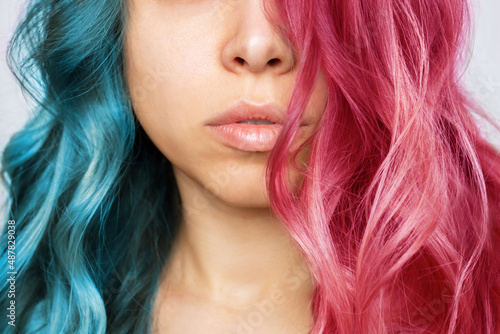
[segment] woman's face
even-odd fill
[[[271,136],[276,125],[231,125],[226,130],[231,132],[238,126],[247,126],[246,136],[230,139],[219,135],[212,125],[229,108],[240,103],[238,108],[247,110],[244,104],[255,106],[263,112],[273,110],[279,114],[285,113],[298,72],[298,60],[285,41],[275,32],[265,16],[259,0],[128,0],[129,19],[126,34],[125,57],[126,76],[135,114],[148,135],[162,153],[172,162],[177,181],[202,189],[207,196],[214,196],[231,205],[243,207],[268,207],[268,200],[265,184],[265,167],[269,154],[269,142],[245,142],[253,138]],[[303,119],[306,126],[301,127],[299,144],[315,129],[326,104],[326,86],[321,72]]]

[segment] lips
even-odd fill
[[[264,152],[271,151],[275,145],[283,126],[284,121],[285,109],[271,103],[265,104],[254,104],[243,101],[239,101],[221,114],[211,120],[207,123],[206,127],[215,138],[224,145],[240,151],[255,152]]]
[[[266,121],[279,124],[283,124],[283,118],[285,113],[285,109],[280,107],[276,104],[271,103],[263,104],[254,104],[240,100],[224,112],[208,122],[208,126],[215,126],[229,124],[252,120],[257,120]]]

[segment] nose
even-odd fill
[[[270,71],[276,74],[283,74],[292,70],[294,66],[296,56],[293,50],[283,38],[275,30],[264,14],[261,0],[231,0],[233,4],[231,10],[226,14],[232,17],[231,23],[228,27],[230,33],[227,41],[224,45],[222,50],[221,57],[222,62],[225,68],[232,72],[237,73],[249,72],[256,73]]]

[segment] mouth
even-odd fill
[[[206,127],[215,138],[224,145],[237,150],[249,152],[267,152],[272,150],[275,145],[283,126],[283,121],[285,113],[285,109],[273,104],[266,104],[262,105],[252,104],[244,101],[240,101],[220,115],[207,123]],[[303,124],[298,130],[304,130],[307,124]]]
[[[265,120],[246,120],[242,121],[238,121],[237,124],[245,124],[262,125],[267,125],[276,124],[276,123],[271,121]]]

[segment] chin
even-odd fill
[[[269,201],[266,188],[264,176],[259,173],[253,173],[250,171],[244,172],[223,178],[218,179],[217,182],[211,181],[203,184],[206,190],[207,196],[211,197],[215,197],[219,200],[231,206],[238,207],[245,207],[252,208],[260,207],[262,208],[269,207]]]

